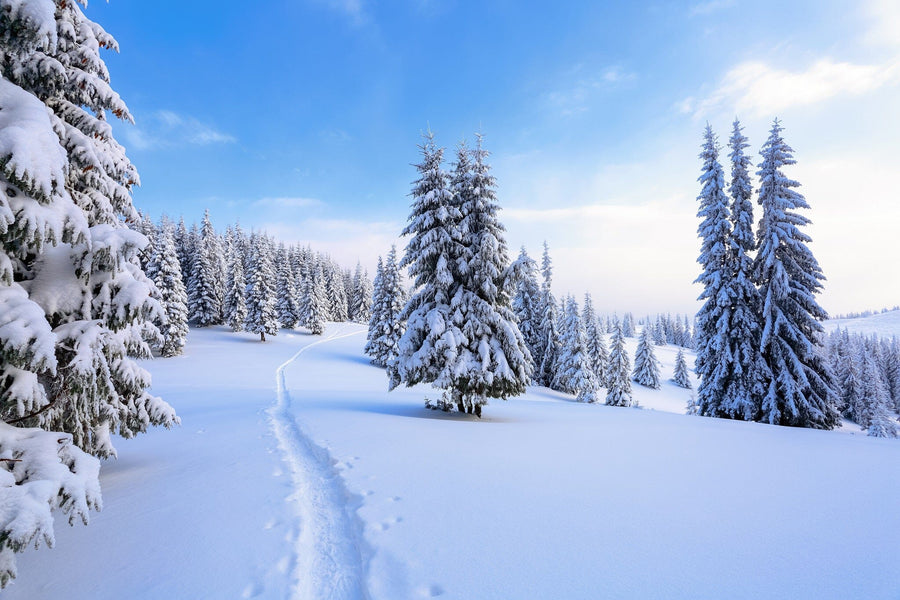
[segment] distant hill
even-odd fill
[[[828,332],[832,331],[837,328],[846,329],[852,332],[867,334],[876,334],[887,337],[896,336],[900,336],[900,310],[894,310],[884,313],[880,313],[865,317],[844,319],[834,319],[826,321],[823,324]]]

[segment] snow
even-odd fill
[[[894,310],[877,314],[866,317],[845,319],[832,319],[824,322],[823,325],[828,333],[838,328],[847,330],[851,333],[870,334],[876,334],[880,337],[888,338],[894,336],[900,336],[900,310]]]
[[[326,598],[342,582],[352,582],[346,597],[398,598],[761,598],[896,598],[900,585],[896,561],[900,531],[900,443],[894,440],[681,415],[692,392],[670,382],[677,346],[654,347],[661,364],[661,391],[636,386],[632,394],[643,409],[576,403],[574,397],[533,386],[526,395],[486,405],[483,419],[424,409],[424,400],[441,394],[427,385],[387,392],[387,377],[362,354],[366,329],[355,324],[328,324],[325,339],[285,330],[264,345],[253,334],[234,334],[219,326],[190,332],[185,356],[145,363],[157,382],[153,390],[179,409],[183,427],[172,431],[156,430],[119,445],[119,460],[105,462],[101,475],[105,507],[87,527],[56,527],[56,548],[20,554],[18,579],[4,592],[6,598]],[[627,339],[632,357],[637,339]]]

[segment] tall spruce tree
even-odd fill
[[[840,424],[829,372],[821,352],[819,339],[823,331],[820,321],[827,318],[827,313],[816,303],[815,296],[821,289],[824,276],[815,258],[807,245],[811,240],[800,228],[811,222],[796,210],[810,208],[804,197],[795,190],[801,184],[786,177],[781,168],[795,164],[793,150],[783,141],[781,123],[776,119],[761,153],[762,159],[757,172],[760,182],[758,201],[763,210],[757,233],[758,249],[753,265],[753,278],[758,287],[762,303],[760,352],[767,369],[763,376],[764,393],[759,419],[772,424],[829,429]]]
[[[565,325],[562,329],[560,354],[557,364],[557,370],[554,376],[553,388],[577,395],[577,400],[581,402],[596,402],[598,384],[587,349],[586,337],[583,323],[579,314],[577,304],[573,297],[569,296],[566,300]]]
[[[293,279],[293,274],[289,263],[287,251],[284,244],[280,244],[275,255],[275,267],[277,275],[276,282],[276,314],[281,327],[291,329],[298,323],[299,319],[298,301],[295,295],[296,289]]]
[[[609,374],[607,385],[607,394],[605,404],[615,406],[632,406],[633,402],[631,394],[632,390],[630,380],[631,363],[626,350],[623,331],[620,323],[616,320],[610,344]]]
[[[153,425],[171,426],[179,421],[169,405],[147,393],[151,376],[132,359],[151,356],[144,336],[162,309],[153,298],[153,285],[141,270],[139,253],[147,247],[148,238],[124,225],[137,223],[138,215],[132,205],[131,190],[140,178],[115,138],[106,113],[131,122],[129,111],[112,87],[99,49],[119,47],[113,38],[84,15],[79,3],[45,0],[3,3],[0,53],[0,306],[0,424],[0,444],[7,456],[17,456],[16,476],[5,484],[4,521],[0,526],[0,586],[15,576],[14,552],[52,538],[52,508],[61,508],[71,520],[86,519],[88,510],[99,506],[98,462],[85,454],[113,456],[112,434],[131,437]],[[39,427],[59,433],[48,434],[9,426]]]
[[[228,239],[227,248],[227,263],[225,293],[223,300],[223,318],[233,331],[242,331],[247,313],[245,295],[247,283],[244,270],[245,247],[248,243],[239,225],[236,225]]]
[[[304,325],[312,335],[323,335],[328,315],[328,301],[326,294],[325,276],[321,262],[317,257],[312,257],[309,274],[304,283],[305,289],[304,293],[306,300],[306,311]]]
[[[157,266],[155,277],[155,283],[160,295],[160,299],[165,316],[165,321],[161,328],[163,340],[160,350],[161,356],[170,357],[182,354],[188,332],[187,294],[184,287],[174,241],[174,233],[172,223],[164,222],[161,228],[161,235],[157,244],[154,262]]]
[[[677,386],[687,389],[691,389],[692,385],[690,380],[686,361],[683,348],[679,348],[676,358],[672,380]]]
[[[551,289],[552,281],[552,263],[547,242],[545,240],[543,249],[542,264],[542,271],[543,279],[541,287],[540,318],[539,331],[541,338],[539,358],[539,362],[535,362],[537,369],[535,380],[540,384],[551,387],[557,367],[556,365],[560,350],[559,317],[558,305]]]
[[[660,383],[659,363],[655,356],[653,338],[653,329],[650,325],[645,325],[641,333],[636,350],[632,379],[641,385],[654,389],[659,389]]]
[[[247,312],[244,322],[244,329],[249,332],[260,334],[260,341],[264,342],[266,334],[276,335],[278,331],[277,314],[275,308],[276,300],[275,277],[270,240],[263,233],[254,233],[250,238],[246,278],[245,301]]]
[[[386,367],[394,362],[398,355],[398,344],[405,328],[402,317],[405,301],[402,285],[402,279],[396,257],[396,249],[393,245],[386,260],[381,268],[381,276],[378,286],[379,292],[377,298],[373,302],[373,311],[370,326],[369,342],[366,347],[366,353],[373,358],[373,362],[380,366]]]
[[[711,126],[707,124],[704,134],[704,141],[700,157],[703,162],[702,171],[698,180],[701,184],[698,214],[701,220],[698,232],[701,242],[701,253],[697,261],[703,269],[696,281],[704,288],[699,298],[703,304],[696,318],[696,371],[700,379],[697,394],[697,407],[700,414],[711,416],[734,416],[722,409],[726,388],[730,385],[731,370],[729,366],[733,358],[729,353],[728,341],[730,300],[726,296],[725,285],[730,278],[731,216],[728,200],[724,190],[724,172],[718,159],[719,145]]]
[[[218,240],[209,217],[208,209],[204,215],[192,262],[192,270],[188,292],[188,305],[190,322],[202,327],[221,323],[221,299],[223,295],[218,288],[219,277],[218,268],[220,251],[218,245]]]
[[[607,374],[609,357],[605,339],[594,310],[592,298],[590,294],[586,292],[582,317],[585,329],[587,351],[595,377],[599,385],[605,386],[608,378]]]
[[[536,365],[542,351],[540,329],[541,315],[539,309],[541,301],[541,291],[536,277],[537,265],[535,261],[529,257],[524,247],[522,247],[517,261],[520,265],[520,273],[512,303],[512,308],[516,316],[519,327],[531,355]]]

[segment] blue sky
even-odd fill
[[[799,162],[794,172],[812,206],[814,250],[830,280],[821,299],[827,310],[840,312],[900,303],[900,284],[877,275],[895,272],[900,253],[891,239],[900,220],[894,175],[900,162],[898,90],[900,79],[900,10],[892,0],[837,2],[711,0],[704,2],[584,2],[301,0],[253,3],[112,1],[92,3],[86,12],[119,40],[122,54],[106,56],[114,86],[130,106],[137,123],[116,129],[142,176],[142,187],[135,192],[135,205],[156,217],[164,212],[195,221],[208,207],[218,227],[239,219],[247,227],[264,228],[286,241],[307,241],[351,265],[359,258],[370,268],[396,238],[406,219],[420,133],[429,125],[451,158],[455,143],[481,129],[491,152],[511,248],[525,244],[534,256],[547,238],[555,260],[557,293],[591,291],[602,311],[695,311],[697,182],[700,135],[707,119],[726,141],[733,116],[740,116],[756,153],[774,116],[782,118]]]

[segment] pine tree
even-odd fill
[[[363,270],[361,264],[357,262],[356,269],[353,276],[352,289],[352,295],[350,305],[350,312],[349,316],[350,320],[357,322],[367,322],[370,316],[373,287],[367,272]]]
[[[193,270],[193,262],[194,250],[190,234],[186,228],[183,217],[181,217],[176,227],[174,234],[174,240],[182,274],[184,286],[187,291],[190,285],[190,277]]]
[[[275,306],[275,276],[272,258],[271,244],[267,237],[260,233],[254,233],[251,237],[249,245],[247,279],[245,298],[247,313],[244,322],[244,329],[249,332],[260,334],[260,341],[264,342],[266,334],[276,335],[278,331],[278,324]]]
[[[247,283],[244,271],[244,264],[245,246],[247,242],[239,225],[237,225],[232,232],[227,245],[227,271],[225,290],[225,295],[223,301],[223,317],[234,332],[243,330],[245,319],[247,315],[245,296]]]
[[[384,267],[382,258],[380,255],[377,261],[376,274],[374,279],[369,324],[367,332],[367,341],[363,352],[374,360],[372,362],[381,366],[386,366],[386,364],[380,364],[379,357],[380,356],[378,339],[382,331],[384,315]]]
[[[596,402],[598,383],[587,350],[586,337],[582,321],[578,312],[578,305],[571,296],[566,299],[565,325],[562,330],[560,354],[554,379],[554,389],[558,389],[568,393],[577,395],[577,400],[581,402]]]
[[[299,313],[297,300],[295,296],[295,287],[292,272],[288,260],[286,248],[281,243],[276,254],[276,270],[277,274],[276,287],[276,304],[275,308],[278,320],[282,328],[291,329],[299,322]]]
[[[398,357],[398,344],[406,326],[401,317],[405,303],[405,298],[402,286],[402,280],[396,258],[396,249],[393,245],[384,264],[379,260],[376,290],[373,300],[373,309],[369,329],[368,340],[365,350],[366,354],[372,357],[374,364],[384,367],[391,365]]]
[[[624,336],[621,326],[617,321],[614,326],[611,342],[609,365],[609,377],[607,388],[606,404],[614,406],[632,406],[633,402],[631,394],[632,390],[629,376],[631,369],[630,361],[625,346]]]
[[[688,372],[687,364],[685,358],[683,348],[679,348],[676,358],[675,366],[672,381],[679,386],[686,389],[691,389],[692,387]]]
[[[542,271],[543,279],[541,289],[540,316],[539,332],[541,336],[540,351],[535,362],[538,368],[535,380],[541,385],[552,386],[554,375],[557,369],[556,364],[560,349],[560,345],[558,324],[559,318],[556,300],[551,291],[552,277],[552,264],[547,243],[545,240],[542,261]]]
[[[634,318],[631,312],[626,312],[623,317],[622,324],[622,328],[624,337],[635,337],[635,329]]]
[[[447,391],[446,399],[460,410],[480,416],[483,405],[491,398],[504,398],[523,393],[533,368],[530,356],[510,306],[513,279],[508,268],[509,263],[503,225],[499,221],[494,179],[485,160],[488,155],[478,135],[476,147],[471,153],[462,144],[458,153],[451,195],[441,194],[440,153],[425,147],[422,175],[413,193],[417,200],[422,199],[421,191],[427,187],[431,197],[415,203],[406,234],[416,235],[408,246],[404,262],[410,265],[410,275],[417,278],[417,283],[427,275],[428,283],[409,304],[417,307],[409,316],[406,331],[400,341],[395,373],[407,386],[426,380]],[[423,223],[420,217],[431,213],[436,198],[443,198],[445,215],[439,213],[440,224]],[[446,349],[437,350],[432,346],[429,337],[439,334]],[[430,360],[438,361],[445,357],[449,359],[434,370],[427,366]],[[446,247],[432,247],[443,238]],[[442,305],[445,293],[450,306]],[[441,265],[448,260],[446,271]],[[423,357],[422,349],[431,356]]]
[[[328,302],[326,297],[325,278],[321,262],[313,259],[312,269],[305,283],[305,296],[307,300],[306,315],[304,325],[312,335],[320,335],[324,333],[328,310]]]
[[[659,364],[654,352],[653,347],[652,327],[646,326],[642,330],[636,350],[632,379],[640,384],[653,389],[659,389],[660,385],[659,378]]]
[[[173,226],[169,223],[164,223],[161,229],[161,237],[156,249],[157,256],[153,260],[158,266],[155,278],[155,284],[160,293],[161,302],[165,316],[165,324],[160,328],[164,340],[159,352],[165,357],[171,357],[181,354],[185,345],[188,331],[187,295],[184,287],[174,242]]]
[[[220,277],[218,266],[221,252],[219,248],[218,239],[209,218],[208,209],[204,214],[200,232],[192,262],[193,269],[188,290],[188,304],[190,321],[201,327],[221,323],[221,300],[224,295],[219,289]]]
[[[590,294],[586,292],[584,308],[582,315],[585,328],[585,338],[587,351],[595,377],[599,385],[605,386],[608,378],[607,371],[609,356],[605,340],[594,312],[592,299]]]
[[[759,202],[763,210],[757,233],[758,249],[752,268],[753,278],[758,287],[762,303],[760,352],[767,369],[763,376],[764,395],[759,419],[774,424],[830,429],[839,424],[829,372],[819,348],[819,337],[823,330],[819,321],[827,318],[827,314],[815,301],[814,296],[821,288],[824,275],[807,245],[812,240],[799,229],[810,221],[795,211],[809,207],[804,197],[794,190],[801,184],[786,177],[781,168],[794,164],[793,151],[781,137],[782,127],[776,118],[767,141],[760,152],[762,159],[757,174],[760,179]]]
[[[112,132],[105,112],[131,122],[127,108],[112,88],[99,48],[118,48],[114,39],[83,15],[80,4],[33,0],[26,3],[4,3],[2,10],[3,34],[0,40],[0,95],[3,99],[0,120],[0,310],[0,414],[0,443],[6,456],[17,456],[16,477],[5,478],[4,521],[0,526],[0,586],[16,575],[13,553],[42,540],[52,541],[52,508],[61,508],[72,519],[87,519],[88,509],[99,507],[98,462],[85,453],[112,457],[111,434],[131,437],[153,425],[171,426],[179,421],[169,405],[147,393],[151,377],[132,358],[151,356],[144,337],[162,308],[152,299],[153,285],[141,270],[139,253],[149,245],[146,237],[124,225],[139,218],[132,205],[131,189],[139,177]],[[59,433],[48,434],[31,428],[36,426]]]
[[[724,188],[724,172],[718,159],[719,145],[711,127],[707,124],[704,135],[704,143],[700,157],[703,162],[702,173],[698,179],[702,187],[699,202],[698,217],[702,218],[698,231],[701,242],[701,252],[698,261],[704,270],[695,282],[705,287],[699,298],[704,303],[697,315],[696,344],[696,371],[700,379],[697,395],[698,412],[703,415],[741,418],[741,413],[733,414],[723,409],[724,395],[729,382],[731,357],[728,353],[728,305],[719,301],[725,295],[724,288],[730,275],[731,214]],[[752,412],[743,417],[747,419],[754,417]]]
[[[540,329],[541,315],[539,309],[541,298],[541,291],[536,279],[537,263],[529,257],[524,247],[522,247],[517,261],[520,265],[520,275],[512,303],[512,308],[516,316],[518,325],[531,355],[536,364],[542,352]]]

